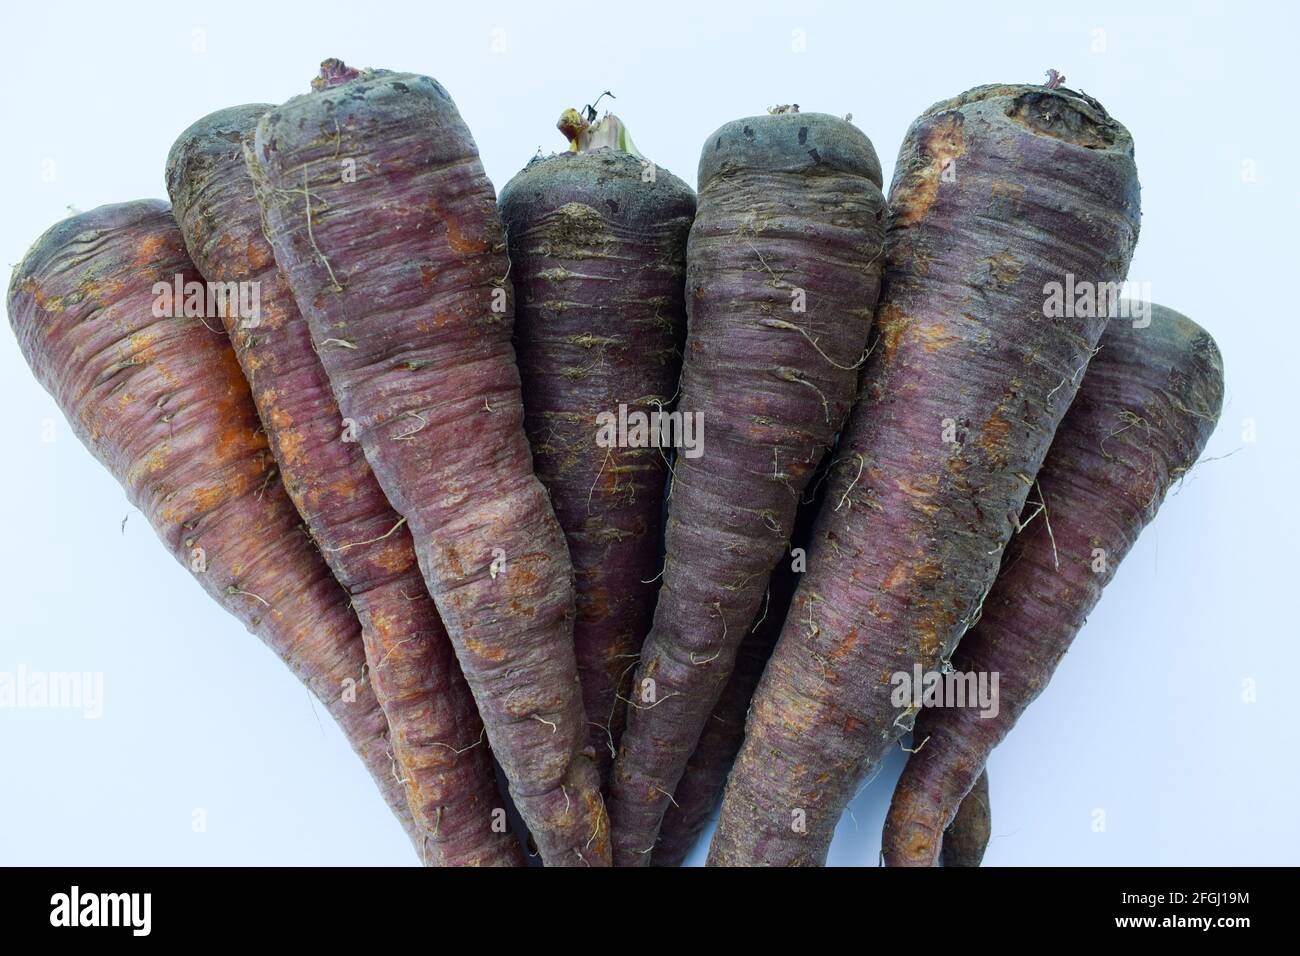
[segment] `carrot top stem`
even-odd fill
[[[348,66],[339,58],[330,57],[321,62],[319,75],[311,80],[311,86],[313,90],[319,90],[344,84],[360,77],[363,71]]]
[[[623,121],[613,113],[607,113],[597,121],[594,107],[588,105],[582,112],[569,108],[564,110],[556,125],[569,142],[569,151],[578,153],[589,152],[603,148],[617,149],[638,158],[644,158],[633,142]]]

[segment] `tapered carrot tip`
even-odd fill
[[[989,801],[988,775],[986,770],[980,774],[971,790],[962,800],[952,821],[945,831],[941,849],[941,864],[945,867],[979,867],[982,861],[991,837],[991,811]]]
[[[885,866],[923,867],[938,865],[942,844],[944,827],[942,811],[916,789],[897,789],[894,795],[886,825],[882,850]]]
[[[600,783],[597,771],[589,759],[578,759],[571,764],[562,785],[544,794],[533,796],[514,795],[516,802],[527,815],[547,822],[547,829],[533,828],[531,837],[548,866],[608,866],[611,856],[609,820],[600,793]]]
[[[919,820],[912,820],[904,827],[895,853],[890,861],[890,865],[923,867],[937,865],[938,855],[941,844],[941,831]]]

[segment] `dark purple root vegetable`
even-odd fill
[[[608,825],[588,738],[573,647],[574,589],[567,545],[544,488],[533,473],[511,336],[513,319],[505,240],[493,193],[470,134],[446,91],[435,80],[415,74],[340,70],[328,62],[316,92],[296,98],[262,117],[249,158],[276,258],[305,317],[343,415],[355,423],[363,451],[390,503],[408,523],[427,583],[452,640],[515,801],[548,865],[600,865],[609,859]]]
[[[622,151],[607,148],[592,152],[568,152],[532,162],[503,188],[499,204],[507,231],[516,305],[515,343],[523,385],[525,420],[537,474],[548,491],[567,540],[576,576],[575,650],[592,745],[602,779],[606,778],[625,720],[624,699],[641,643],[650,626],[658,585],[660,524],[669,448],[609,446],[606,417],[645,418],[670,408],[677,385],[685,327],[684,283],[686,238],[695,210],[694,192],[676,177]]]
[[[824,114],[782,113],[729,122],[708,139],[700,159],[698,212],[689,239],[687,280],[689,325],[678,410],[704,419],[702,455],[677,454],[667,526],[663,587],[633,685],[627,726],[610,780],[616,864],[647,865],[664,812],[732,670],[739,643],[762,605],[769,573],[789,542],[799,498],[850,407],[879,288],[884,210],[879,163],[868,138],[847,122]]]
[[[718,806],[727,777],[742,742],[745,718],[752,695],[779,633],[779,623],[774,628],[758,624],[743,640],[737,652],[735,665],[673,795],[673,800],[664,815],[659,838],[652,855],[651,864],[658,867],[679,867],[690,853]],[[792,587],[786,600],[794,595]]]
[[[946,867],[978,867],[981,863],[991,835],[991,809],[989,799],[987,769],[981,773],[959,807],[943,838],[942,865]]]
[[[806,566],[806,554],[815,517],[822,504],[826,458],[812,483],[814,490],[809,499],[800,503],[789,553],[774,568],[761,612],[738,649],[735,666],[679,782],[663,820],[658,843],[652,856],[652,866],[681,866],[720,803],[727,777],[743,740],[745,719],[752,697],[780,633],[800,577]]]
[[[8,293],[8,313],[21,350],[39,382],[56,400],[80,440],[124,487],[131,502],[143,512],[162,541],[212,597],[266,643],[327,708],[358,753],[418,848],[422,842],[388,755],[387,724],[368,681],[359,626],[344,594],[301,529],[299,517],[280,483],[245,382],[229,342],[198,317],[179,317],[163,307],[154,284],[200,282],[166,202],[148,200],[100,207],[62,221],[40,237],[15,270]]]
[[[1037,478],[1043,509],[1031,502],[1023,519],[1024,529],[1007,549],[1002,572],[985,602],[978,626],[964,638],[951,661],[959,673],[999,673],[998,714],[984,719],[976,707],[924,710],[917,721],[914,739],[926,742],[910,759],[894,795],[884,833],[883,850],[888,865],[932,865],[949,844],[940,838],[993,750],[1044,687],[1141,530],[1153,518],[1171,484],[1183,476],[1199,457],[1218,419],[1223,397],[1222,361],[1213,339],[1189,318],[1155,305],[1147,328],[1122,319],[1110,324]]]
[[[864,371],[862,394],[843,432],[804,580],[750,710],[744,744],[731,775],[709,861],[716,865],[822,865],[838,818],[860,782],[913,723],[916,709],[893,706],[891,675],[940,668],[978,612],[1041,461],[1106,321],[1094,308],[1064,319],[1045,317],[1045,290],[1051,282],[1120,283],[1137,239],[1139,193],[1130,137],[1096,102],[1072,90],[990,85],[933,106],[906,135],[891,190],[887,272],[877,322],[880,335]]]
[[[324,370],[313,348],[310,332],[275,264],[272,251],[263,234],[260,209],[245,164],[242,146],[270,106],[255,104],[215,112],[187,129],[173,146],[167,165],[168,190],[191,257],[210,283],[256,283],[259,314],[246,316],[228,307],[221,317],[248,382],[287,490],[331,570],[348,593],[361,624],[369,673],[390,727],[394,763],[423,836],[425,863],[438,866],[523,865],[521,848],[507,829],[481,721],[419,568],[410,532],[389,505],[356,441],[349,441]]]
[[[725,782],[743,740],[745,719],[752,696],[776,641],[797,582],[795,574],[781,571],[788,566],[784,560],[775,572],[766,606],[738,649],[733,670],[687,764],[663,818],[660,834],[651,859],[652,865],[659,867],[679,867],[695,845],[720,802]]]

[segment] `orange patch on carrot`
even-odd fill
[[[955,162],[966,153],[963,131],[963,119],[960,113],[953,112],[936,116],[920,143],[921,155],[927,160],[923,166],[910,170],[905,178],[891,192],[891,206],[894,211],[894,222],[899,225],[913,225],[923,220],[938,198],[940,186],[951,163]],[[955,179],[957,171],[953,170],[947,174]]]
[[[1001,465],[1006,463],[1011,426],[999,408],[993,412],[980,428],[980,436],[976,443],[979,447],[983,449],[994,464]]]
[[[907,581],[910,576],[911,571],[909,565],[904,559],[894,564],[885,580],[882,584],[882,589],[891,591],[899,588]]]
[[[960,337],[955,334],[941,321],[931,323],[925,324],[915,323],[912,328],[912,334],[914,338],[924,351],[932,354],[960,341]]]
[[[476,656],[489,661],[498,662],[504,659],[507,651],[502,647],[495,647],[484,644],[465,634],[463,641],[467,649]]]
[[[857,645],[859,635],[857,629],[850,629],[844,636],[833,642],[827,653],[828,659],[837,660],[849,655]]]
[[[273,253],[269,244],[254,237],[250,237],[247,242],[246,259],[251,269],[255,272],[265,269],[272,265],[274,261]]]
[[[903,334],[913,319],[891,302],[881,306],[876,319],[876,324],[883,350],[882,356],[885,364],[891,364],[895,355]]]
[[[413,563],[414,552],[405,540],[400,539],[387,541],[377,550],[372,548],[369,555],[372,562],[381,568],[395,574],[410,569]]]
[[[165,243],[165,237],[158,233],[149,235],[138,244],[136,255],[132,262],[132,266],[139,267],[149,265],[155,262],[159,257]]]
[[[456,218],[450,217],[444,220],[446,226],[448,243],[454,252],[460,255],[473,255],[488,252],[490,248],[490,243],[483,239],[466,235],[461,229],[460,224]]]

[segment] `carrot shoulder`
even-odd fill
[[[657,590],[661,515],[670,449],[661,447],[644,425],[620,444],[618,423],[658,422],[653,416],[670,409],[676,389],[685,327],[684,283],[686,238],[695,210],[694,192],[675,176],[621,150],[608,148],[592,152],[567,152],[532,162],[502,189],[500,205],[509,240],[511,276],[516,296],[515,342],[523,385],[525,420],[538,476],[549,492],[568,544],[576,576],[575,650],[597,766],[606,778],[624,723],[626,694],[642,639],[650,627]]]
[[[491,184],[485,176],[473,139],[445,89],[433,79],[413,74],[349,70],[329,60],[315,91],[275,108],[260,120],[249,157],[276,259],[309,326],[341,413],[353,422],[364,453],[387,498],[411,531],[422,569],[521,813],[548,865],[594,865],[609,861],[608,825],[589,744],[573,647],[573,575],[564,535],[533,469],[511,339],[513,312],[505,240]]]
[[[931,108],[914,123],[904,139],[891,190],[885,287],[877,317],[879,337],[864,369],[861,395],[844,429],[805,576],[750,711],[744,745],[732,772],[709,859],[716,865],[822,865],[835,826],[859,782],[910,727],[916,711],[893,706],[891,674],[938,670],[976,615],[1048,446],[1106,321],[1090,303],[1057,318],[1044,312],[1048,284],[1122,282],[1138,231],[1138,185],[1129,135],[1093,100],[1068,90],[1023,86],[983,86]]]
[[[8,294],[8,313],[23,354],[36,377],[60,406],[81,441],[124,487],[131,502],[143,512],[162,541],[211,596],[267,644],[330,711],[418,847],[420,840],[388,757],[387,724],[368,681],[358,624],[345,595],[299,527],[300,519],[279,481],[245,382],[228,341],[158,289],[200,282],[166,202],[147,200],[100,207],[60,222],[40,237],[15,270]]]
[[[1045,686],[1124,557],[1161,504],[1169,487],[1194,465],[1217,422],[1223,399],[1222,361],[1213,339],[1190,319],[1158,305],[1152,307],[1149,325],[1116,319],[1108,328],[1036,479],[1042,499],[1027,506],[1024,529],[1007,548],[1003,569],[984,603],[978,626],[963,638],[951,662],[959,673],[998,673],[997,712],[989,716],[972,707],[923,710],[913,735],[922,746],[909,760],[896,789],[885,826],[883,848],[887,865],[933,865],[941,851],[946,862],[949,847],[942,835],[990,755]]]
[[[650,858],[665,810],[733,667],[740,640],[760,610],[770,571],[788,544],[799,499],[851,405],[880,282],[885,209],[878,160],[868,137],[844,120],[823,114],[776,113],[728,122],[707,139],[700,159],[698,208],[687,246],[687,305],[689,322],[678,412],[700,420],[701,443],[676,455],[666,530],[664,576],[653,624],[635,674],[627,726],[611,778],[611,814],[618,865],[646,865]]]
[[[244,162],[243,146],[269,105],[253,104],[212,113],[184,131],[173,147],[167,163],[168,191],[191,257],[210,283],[245,283],[244,309],[224,308],[221,318],[251,390],[285,486],[332,573],[347,592],[360,622],[371,680],[389,723],[395,767],[423,836],[425,862],[432,865],[523,865],[522,851],[507,827],[481,722],[448,638],[421,576],[410,532],[390,506],[339,413],[306,324],[278,270],[262,229],[261,212]]]

